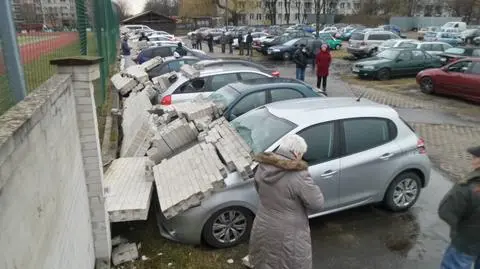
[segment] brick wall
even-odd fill
[[[36,91],[0,118],[0,268],[5,269],[40,269],[95,268],[95,252],[86,181],[79,130],[77,126],[77,116],[74,92],[70,75],[56,75],[44,84]]]

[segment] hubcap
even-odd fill
[[[410,205],[415,199],[417,197],[418,191],[418,186],[416,181],[410,178],[405,178],[396,185],[394,190],[393,199],[394,202],[396,206],[401,207],[406,207]]]
[[[433,87],[433,83],[431,79],[427,78],[423,80],[423,85],[425,90],[431,91]]]
[[[238,211],[234,210],[230,210],[222,213],[217,217],[213,223],[212,230],[213,235],[215,239],[222,243],[232,243],[240,239],[246,231],[247,227],[247,222],[246,218],[244,214]]]

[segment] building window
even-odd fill
[[[262,7],[262,3],[263,2],[259,1],[257,3],[257,8],[261,8]]]
[[[312,3],[310,2],[306,2],[304,3],[305,9],[310,10],[311,10],[312,6]]]
[[[347,3],[347,8],[350,9],[351,7],[351,3]]]
[[[360,8],[360,3],[354,3],[354,8],[357,10],[361,9]]]
[[[284,18],[285,16],[285,20],[289,20],[289,14],[285,14]]]
[[[252,20],[256,17],[255,16],[254,14],[250,14],[250,20]]]
[[[340,6],[340,8],[344,9],[345,7],[345,3],[341,3]]]
[[[295,18],[297,21],[300,17],[300,14],[298,13],[295,14]]]
[[[266,20],[270,20],[271,18],[270,14],[266,14]]]
[[[257,20],[262,20],[262,14],[258,13],[260,14],[257,14]]]

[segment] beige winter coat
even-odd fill
[[[322,207],[324,199],[319,187],[314,184],[308,172],[308,166],[306,162],[294,159],[292,154],[276,153],[262,153],[255,159],[260,163],[255,176],[255,184],[260,200],[258,209],[251,233],[249,252],[251,265],[256,269],[312,269],[312,256],[310,230],[307,210],[318,210]]]

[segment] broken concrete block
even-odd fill
[[[116,266],[123,263],[132,261],[138,259],[139,256],[137,247],[135,243],[128,243],[126,244],[122,244],[112,250],[112,264]]]
[[[108,191],[105,196],[105,206],[111,222],[120,222],[138,220],[146,220],[148,215],[152,195],[153,183],[148,181],[145,172],[145,168],[149,161],[147,157],[120,158],[113,161],[104,176],[104,186]]]
[[[170,158],[164,160],[153,168],[154,172],[155,182],[157,188],[160,206],[163,213],[167,219],[172,217],[194,206],[199,205],[201,201],[212,194],[214,190],[225,187],[223,180],[226,176],[225,170],[213,146],[202,143],[194,146]],[[188,166],[188,169],[183,168]]]
[[[186,64],[185,64],[181,66],[180,71],[180,72],[188,78],[194,78],[199,77],[200,73],[201,72],[197,69],[196,69],[190,65]]]
[[[156,99],[158,95],[157,91],[155,90],[153,86],[149,85],[148,86],[147,84],[143,90],[148,97],[151,101]]]
[[[196,128],[193,123],[191,124],[183,118],[179,118],[167,124],[167,126],[160,131],[159,135],[161,136],[168,146],[168,147],[174,151],[183,147],[189,144],[197,139],[198,132]]]
[[[120,73],[118,73],[113,76],[112,75],[111,81],[116,90],[120,92],[121,95],[127,95],[132,89],[136,87],[138,83],[135,79],[127,77],[123,77]]]
[[[212,117],[210,116],[205,116],[200,118],[199,118],[195,120],[194,119],[194,123],[197,129],[200,131],[208,130],[208,126],[211,122],[212,121]]]
[[[150,71],[151,70],[159,65],[163,63],[163,58],[159,57],[155,57],[147,61],[140,65],[142,69],[146,72]]]
[[[175,75],[175,76],[178,75],[174,72],[170,72],[170,73],[163,74],[163,75],[152,78],[151,80],[155,86],[156,85],[157,85],[160,92],[161,93],[162,93],[168,89],[173,83],[174,81],[172,80],[171,82],[171,77]]]
[[[124,238],[119,235],[115,237],[111,240],[112,247],[114,247],[118,245],[128,243],[128,240],[125,238]]]
[[[147,151],[147,154],[151,160],[155,162],[156,164],[160,163],[163,159],[167,158],[173,154],[173,151],[165,141],[160,134],[157,133],[152,139],[152,148]]]
[[[133,92],[139,92],[143,90],[144,89],[144,85],[141,83],[140,82],[137,86],[132,89]]]
[[[186,102],[176,104],[172,105],[177,112],[178,115],[181,116],[180,115],[184,117],[189,121],[191,121],[208,116],[213,117],[213,112],[214,106],[215,106],[213,102],[204,102],[200,103]]]
[[[149,79],[148,75],[140,65],[134,65],[127,68],[123,71],[122,72],[123,75],[128,77],[135,78],[139,83],[143,83],[148,81]]]
[[[154,180],[153,170],[153,166],[157,165],[150,159],[145,162],[145,178],[147,182],[153,182]]]

